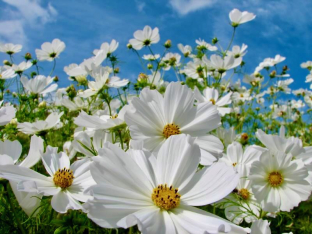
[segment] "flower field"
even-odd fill
[[[312,200],[312,61],[302,61],[301,68],[306,71],[305,86],[299,89],[289,88],[296,81],[290,77],[291,66],[282,55],[264,59],[260,64],[253,64],[254,72],[250,74],[245,71],[246,61],[244,55],[253,53],[246,44],[236,45],[235,38],[250,21],[257,20],[256,15],[250,12],[233,9],[229,14],[229,25],[223,25],[233,33],[225,49],[221,46],[217,37],[205,40],[197,39],[195,47],[161,39],[161,29],[148,26],[134,32],[125,46],[115,40],[105,42],[90,52],[91,56],[77,64],[69,62],[63,69],[68,78],[68,87],[59,86],[59,75],[56,71],[57,63],[67,45],[60,39],[45,42],[34,51],[21,55],[22,45],[9,43],[0,43],[0,52],[6,54],[7,58],[0,69],[0,233],[67,233],[130,233],[166,234],[183,233],[250,233],[254,234],[285,233],[312,233]],[[122,67],[127,55],[116,55],[119,47],[127,47],[130,52],[136,55],[142,67],[136,79],[123,78]],[[41,63],[50,63],[51,67],[49,71],[41,69]],[[173,52],[173,48],[177,48],[179,53]]]

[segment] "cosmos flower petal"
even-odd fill
[[[70,209],[77,210],[82,209],[82,205],[76,200],[72,197],[70,193],[65,190],[65,191],[60,190],[59,192],[52,197],[51,204],[52,208],[56,211],[60,213],[65,213]]]
[[[192,180],[187,186],[180,190],[180,194],[182,195],[184,203],[191,206],[198,206],[213,203],[220,200],[227,195],[232,192],[237,185],[239,180],[239,175],[235,173],[232,167],[229,166],[222,162],[218,162],[213,164],[208,168],[203,169],[199,172],[196,173]]]

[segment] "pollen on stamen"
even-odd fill
[[[163,130],[163,134],[165,138],[169,138],[172,135],[176,135],[181,134],[181,132],[179,126],[173,123],[165,125],[164,129]]]
[[[156,206],[157,206],[162,209],[166,210],[170,210],[175,208],[179,206],[180,202],[181,195],[178,193],[178,189],[173,187],[172,184],[169,188],[166,183],[165,185],[158,185],[158,187],[153,189],[153,192],[151,196],[152,200]]]
[[[283,182],[283,178],[280,172],[271,172],[268,177],[268,181],[271,186],[274,187],[279,187]]]
[[[54,184],[58,187],[61,187],[63,189],[67,188],[71,186],[74,178],[73,173],[73,171],[64,167],[63,169],[58,169],[57,173],[56,171],[53,178],[53,180]]]

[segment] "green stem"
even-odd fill
[[[236,27],[234,27],[234,28],[231,40],[225,52],[226,54],[229,49],[233,41],[235,35],[236,29]]]
[[[49,75],[50,77],[52,75],[55,69],[56,65],[56,60],[54,58],[53,62],[54,60],[54,64],[52,69]]]

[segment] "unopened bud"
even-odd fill
[[[288,70],[288,66],[286,65],[283,67],[283,71],[287,71]]]
[[[218,41],[218,38],[214,37],[212,40],[212,44],[214,45],[214,44],[218,43],[219,39]]]
[[[87,85],[88,81],[86,77],[87,76],[76,76],[75,79],[78,83],[80,85]]]
[[[17,125],[17,123],[18,123],[16,118],[13,118],[10,122],[11,125]]]
[[[146,74],[142,73],[140,73],[137,79],[139,83],[140,82],[147,82],[148,76]]]
[[[118,68],[114,68],[114,73],[117,74],[119,73],[119,68],[117,67]]]
[[[276,71],[274,69],[270,74],[269,76],[272,78],[274,78],[276,75]]]
[[[24,57],[27,61],[28,60],[32,59],[32,55],[30,53],[26,53]]]
[[[128,49],[132,49],[134,47],[129,43],[128,42],[127,47]]]
[[[12,66],[12,65],[8,60],[4,60],[3,63],[3,64],[8,66]]]
[[[247,144],[248,140],[248,134],[246,133],[242,133],[241,138],[241,143],[243,144]]]
[[[33,65],[36,65],[38,61],[34,59],[34,60],[31,61]]]
[[[152,68],[153,70],[153,65],[149,63],[148,65],[147,63],[147,68],[151,70]]]
[[[32,71],[30,75],[32,79],[34,77],[38,74],[37,73],[33,71],[33,73]]]
[[[55,76],[53,80],[56,82],[60,81],[59,80],[58,76]]]
[[[170,48],[171,48],[172,44],[171,45],[171,40],[167,40],[164,45],[166,49],[167,47],[167,49]]]
[[[43,101],[39,103],[38,107],[41,108],[45,108],[46,106],[46,101]]]

